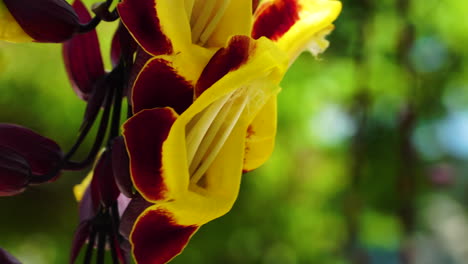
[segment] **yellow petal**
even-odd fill
[[[246,142],[244,164],[243,171],[250,171],[255,169],[262,165],[266,161],[267,161],[273,151],[275,141],[277,122],[277,95],[271,97],[255,118],[248,128]]]
[[[230,0],[230,3],[221,19],[217,24],[210,36],[206,42],[207,47],[221,47],[226,45],[227,41],[231,36],[238,35],[244,35],[248,36],[250,34],[252,25],[252,0]]]
[[[193,5],[193,1],[183,0],[158,0],[156,6],[159,21],[161,25],[161,29],[168,38],[170,39],[174,49],[174,53],[178,53],[180,52],[190,54],[193,60],[199,61],[200,57],[204,58],[208,57],[213,52],[192,43],[190,20],[187,14],[191,9]]]

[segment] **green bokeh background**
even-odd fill
[[[244,176],[240,195],[233,209],[229,214],[202,227],[182,254],[171,263],[339,264],[343,263],[382,264],[412,263],[431,264],[468,264],[468,223],[466,205],[468,142],[468,20],[464,17],[468,12],[468,2],[457,0],[343,0],[344,9],[329,40],[332,46],[317,59],[305,53],[292,66],[283,82],[278,107],[279,121],[275,152],[269,161],[259,169]],[[0,122],[19,123],[57,141],[64,150],[70,148],[77,135],[86,104],[75,96],[67,80],[61,57],[61,46],[56,44],[11,44],[0,41]],[[19,196],[0,198],[0,246],[7,249],[26,264],[67,263],[72,236],[78,222],[77,205],[72,194],[72,187],[84,177],[83,173],[65,173],[56,183],[32,187]],[[110,67],[108,52],[111,35],[117,24],[102,23],[98,30],[106,65]],[[91,141],[87,143],[78,154],[84,157]],[[412,255],[412,261],[404,260],[401,255]],[[87,0],[88,6],[95,1]]]

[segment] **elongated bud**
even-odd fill
[[[28,164],[26,160],[19,154],[13,150],[5,147],[0,146],[0,196],[12,196],[23,192],[28,184],[29,180],[31,176],[31,172]]]
[[[71,38],[79,27],[79,20],[77,15],[71,6],[64,0],[0,0],[0,39],[12,42],[27,42],[31,41],[38,42],[62,42]]]
[[[67,72],[73,88],[76,94],[86,101],[94,89],[98,80],[105,74],[99,43],[96,30],[92,30],[89,32],[78,35],[63,44],[63,56]],[[77,0],[73,2],[73,7],[76,11],[82,23],[86,23],[91,20],[91,16],[84,5],[81,0]]]
[[[123,137],[117,137],[114,141],[112,147],[112,160],[113,172],[115,179],[116,184],[122,194],[130,198],[133,196],[132,184],[131,179],[129,165],[129,159],[125,145]]]
[[[115,181],[113,173],[112,162],[112,157],[110,151],[105,151],[101,156],[95,166],[93,173],[94,173],[93,178],[91,182],[91,189],[93,200],[95,197],[99,197],[100,202],[107,206],[112,205],[117,199],[120,193]]]
[[[0,147],[11,149],[17,153],[27,161],[33,174],[45,174],[51,171],[61,160],[63,156],[62,152],[59,146],[53,141],[38,134],[31,130],[17,125],[11,124],[0,123]]]

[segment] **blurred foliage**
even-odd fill
[[[290,264],[301,263],[339,264],[343,263],[382,264],[410,263],[433,264],[467,263],[468,223],[466,211],[468,175],[468,47],[468,22],[464,17],[468,10],[468,2],[456,0],[354,0],[343,0],[344,9],[329,40],[332,46],[316,60],[309,54],[302,55],[289,71],[282,84],[283,89],[279,97],[279,125],[275,153],[262,168],[245,175],[239,198],[233,210],[227,215],[202,227],[184,252],[173,263],[247,263]],[[85,104],[76,97],[67,81],[61,58],[61,46],[53,44],[18,44],[0,43],[0,121],[18,123],[54,139],[65,149],[70,147],[77,134]],[[79,173],[65,173],[57,183],[28,189],[22,196],[0,198],[0,246],[9,250],[26,264],[67,263],[71,239],[77,223],[77,207],[70,189],[85,176]],[[108,53],[111,34],[117,25],[104,23],[99,28],[102,50],[109,67]]]

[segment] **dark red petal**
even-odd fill
[[[70,39],[77,30],[79,26],[79,20],[77,15],[71,6],[66,1],[62,0],[2,0],[12,15],[25,32],[37,42],[62,42]]]
[[[180,114],[188,108],[193,103],[193,86],[173,69],[168,61],[161,59],[153,59],[147,63],[138,76],[133,87],[132,99],[133,110],[135,114],[144,109],[149,109],[157,107],[172,107],[176,112]]]
[[[168,135],[171,128],[177,117],[171,108],[154,108],[156,109],[146,110],[140,112],[128,120],[124,125],[124,131],[123,133],[130,159],[130,166],[131,174],[135,187],[148,199],[156,200],[163,199],[166,188],[161,175],[162,157],[162,146]]]
[[[132,229],[134,225],[136,220],[140,214],[150,206],[153,205],[147,201],[142,197],[138,194],[137,196],[132,199],[126,208],[122,215],[120,223],[119,231],[122,236],[128,240]]]
[[[133,197],[133,188],[132,190],[133,185],[131,181],[130,171],[129,164],[130,163],[128,155],[123,137],[117,137],[114,141],[112,147],[112,159],[113,171],[116,183],[121,193],[128,197]]]
[[[195,92],[196,97],[200,96],[205,90],[229,72],[237,69],[247,61],[249,55],[252,51],[253,47],[253,43],[249,37],[245,36],[235,36],[230,41],[227,47],[219,49],[211,59],[203,71],[196,85]]]
[[[93,30],[87,33],[78,35],[63,44],[63,56],[65,65],[70,81],[75,92],[82,99],[87,100],[94,88],[96,83],[105,73],[96,30]],[[83,3],[79,0],[75,0],[73,7],[76,11],[82,23],[87,23],[92,18]]]
[[[298,0],[276,0],[260,5],[255,14],[255,19],[253,27],[252,38],[257,39],[264,36],[272,40],[277,40],[287,32],[299,19],[299,5]]]
[[[122,21],[136,41],[149,53],[154,55],[171,54],[173,50],[171,42],[161,30],[161,27],[159,19],[157,15],[156,6],[157,2],[153,0],[141,0],[137,1],[133,0],[125,0],[117,6]]]
[[[26,187],[31,176],[31,172],[29,166],[27,162],[20,154],[9,148],[0,146],[0,196],[10,196],[18,194],[23,192]]]
[[[17,125],[1,123],[0,126],[0,146],[7,147],[15,151],[25,158],[29,164],[32,172],[35,174],[45,174],[54,168],[62,159],[62,153],[60,147],[55,142],[36,133],[26,128]]]
[[[91,222],[89,221],[84,221],[86,222],[81,222],[75,232],[72,244],[70,255],[70,264],[73,264],[78,256],[91,231]]]
[[[124,54],[127,56],[131,56],[135,52],[137,48],[137,44],[129,33],[127,29],[120,23],[113,37],[111,47],[111,57],[112,65],[115,67],[119,62],[121,55]]]
[[[91,185],[96,187],[99,194],[100,201],[105,205],[110,206],[116,201],[120,193],[119,189],[118,189],[114,179],[111,154],[109,151],[105,151],[101,156],[98,161],[94,169],[93,173],[93,177]]]
[[[13,256],[5,250],[1,248],[0,249],[0,263],[5,264],[20,264],[22,263]]]
[[[139,218],[134,228],[131,236],[131,240],[133,244],[133,252],[136,262],[140,264],[162,264],[166,263],[179,254],[183,250],[190,239],[198,229],[198,226],[180,226],[174,221],[169,213],[162,210],[156,210],[154,211],[149,211]]]

